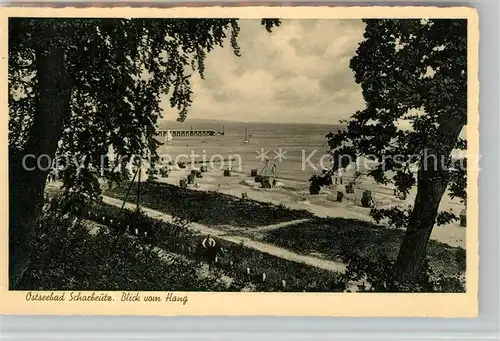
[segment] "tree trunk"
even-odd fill
[[[426,248],[436,220],[441,199],[448,185],[448,172],[446,165],[445,158],[449,157],[456,144],[459,135],[464,125],[464,121],[460,116],[447,119],[440,124],[437,134],[440,138],[435,147],[425,151],[430,151],[428,155],[424,155],[418,174],[417,193],[414,206],[406,232],[395,264],[394,273],[396,279],[401,280],[411,280],[420,275],[426,255]]]
[[[418,189],[413,210],[410,219],[398,256],[395,266],[395,274],[397,279],[404,280],[410,280],[419,275],[421,271],[426,255],[426,249],[438,212],[439,204],[446,189],[447,183],[443,181],[423,178],[418,181]]]
[[[65,57],[64,50],[59,44],[57,28],[49,25],[44,30],[45,38],[36,50],[36,59],[38,86],[38,101],[34,120],[23,152],[9,152],[9,287],[15,290],[16,283],[22,276],[29,265],[30,251],[29,244],[30,238],[35,231],[35,221],[39,214],[43,203],[46,178],[57,149],[57,145],[63,130],[63,123],[69,112],[71,93],[71,82],[65,66]]]

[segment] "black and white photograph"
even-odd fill
[[[467,293],[467,230],[477,230],[477,220],[468,216],[468,200],[473,206],[467,184],[471,169],[477,172],[479,156],[468,151],[467,130],[470,113],[468,18],[339,18],[325,19],[201,17],[197,18],[93,17],[53,17],[8,17],[8,276],[8,291],[27,291],[26,301],[57,301],[65,291],[65,301],[107,301],[105,292],[117,292],[116,301],[155,300],[148,292],[167,292],[162,299],[184,306],[189,299],[185,292],[336,293]]]

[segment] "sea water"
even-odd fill
[[[189,163],[193,160],[198,161],[207,160],[234,159],[233,163],[221,165],[225,168],[232,167],[233,171],[240,171],[249,174],[251,169],[256,169],[260,172],[265,168],[267,159],[269,168],[275,167],[275,173],[282,179],[288,178],[306,181],[314,174],[319,174],[322,170],[331,166],[331,160],[328,154],[328,140],[326,135],[339,129],[339,125],[295,124],[227,122],[188,120],[184,123],[174,122],[161,122],[161,129],[183,129],[187,130],[210,129],[220,132],[224,131],[224,135],[191,137],[174,137],[173,141],[167,142],[159,148],[158,153],[172,159]],[[246,130],[248,134],[248,143],[244,143]],[[220,163],[214,162],[213,167],[220,167]]]

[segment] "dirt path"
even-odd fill
[[[266,232],[282,228],[287,227],[306,222],[312,220],[310,219],[298,219],[296,220],[288,221],[270,225],[263,226],[253,229],[252,230],[252,231],[257,232]]]
[[[197,223],[191,223],[189,227],[193,230],[201,234],[208,234],[233,243],[239,244],[243,243],[246,247],[287,260],[308,265],[325,270],[345,273],[346,268],[345,264],[341,263],[298,254],[286,249],[269,244],[256,241],[244,236],[229,236],[226,232],[211,228],[207,226]],[[141,206],[142,209],[149,217],[172,223],[173,219],[171,215]],[[119,199],[103,196],[103,202],[114,206],[121,207],[123,203],[123,201]],[[130,208],[134,208],[136,204],[130,203],[126,203],[125,207]]]

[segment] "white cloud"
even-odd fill
[[[364,107],[360,86],[355,83],[349,63],[363,37],[364,25],[360,20],[282,20],[282,25],[269,34],[260,24],[260,20],[242,20],[239,41],[242,57],[236,57],[229,46],[217,49],[209,54],[206,61],[205,79],[200,79],[199,75],[193,75],[193,104],[187,118],[198,118],[252,121],[270,121],[324,123],[336,123],[340,119],[348,118],[356,111]],[[176,112],[165,105],[165,117],[171,119],[176,119]]]

